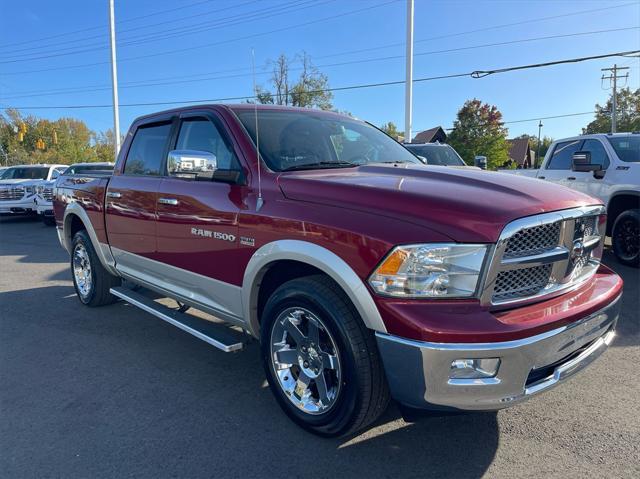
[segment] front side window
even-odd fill
[[[240,166],[232,147],[224,139],[216,125],[206,118],[183,119],[179,132],[174,154],[169,155],[168,164],[168,170],[170,175],[187,178],[194,177],[203,177],[215,170],[240,171]]]
[[[363,122],[347,118],[320,113],[310,110],[306,112],[261,109],[257,111],[259,131],[260,154],[271,170],[278,171],[309,169],[350,167],[372,163],[388,163],[401,162],[421,164],[419,160],[397,142],[381,131]],[[235,113],[255,143],[256,139],[256,112],[248,109],[237,109]]]
[[[570,141],[558,143],[555,147],[549,162],[546,168],[552,170],[571,170],[573,153],[579,151],[583,140],[573,140]]]
[[[618,157],[625,162],[640,162],[640,135],[627,135],[629,136],[607,137],[607,139],[613,147]]]
[[[163,158],[171,127],[171,123],[166,123],[149,126],[143,126],[137,129],[126,159],[124,173],[132,175],[141,175],[156,176],[161,175],[161,167],[163,162]]]
[[[608,156],[604,147],[599,140],[591,139],[586,139],[582,147],[582,151],[589,151],[591,154],[591,163],[601,165],[603,170],[608,168],[609,164]]]

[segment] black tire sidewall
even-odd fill
[[[78,298],[84,305],[90,305],[96,294],[96,277],[97,257],[87,233],[83,229],[75,234],[72,245],[71,261],[70,259],[72,277],[74,286]],[[89,293],[86,297],[81,294],[77,284],[73,268],[73,260],[77,244],[82,244],[87,252],[89,258],[91,269],[91,288]]]
[[[292,420],[304,428],[319,435],[334,436],[349,428],[354,417],[359,400],[358,372],[352,344],[332,302],[323,297],[316,296],[306,288],[283,287],[279,289],[269,300],[264,310],[261,328],[261,350],[264,369],[270,386],[280,406]],[[302,307],[318,315],[338,346],[342,377],[341,389],[336,404],[324,414],[313,415],[302,412],[292,404],[281,388],[274,372],[271,357],[271,334],[274,323],[282,311],[291,307]]]
[[[631,209],[623,212],[616,218],[611,233],[612,245],[614,253],[619,262],[626,265],[635,266],[640,265],[640,251],[634,258],[625,258],[621,253],[616,237],[617,229],[621,226],[624,221],[632,220],[636,222],[636,224],[640,224],[640,210],[636,209]]]

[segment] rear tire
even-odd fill
[[[326,276],[315,275],[289,281],[280,286],[267,301],[262,315],[261,332],[261,350],[264,369],[271,389],[279,405],[292,420],[310,432],[326,437],[346,435],[366,427],[376,420],[386,409],[389,401],[389,392],[373,332],[366,328],[354,307],[339,286]]]
[[[640,209],[631,209],[623,212],[617,217],[614,223],[612,231],[612,244],[614,253],[620,263],[631,266],[639,267],[640,263]]]
[[[76,233],[72,242],[71,265],[72,276],[76,293],[81,302],[86,305],[92,307],[106,305],[114,302],[118,299],[109,292],[110,288],[119,286],[121,282],[120,278],[112,275],[106,270],[98,258],[89,236],[85,230],[81,230]]]

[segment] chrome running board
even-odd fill
[[[122,299],[128,303],[141,309],[202,340],[224,352],[233,352],[242,350],[244,346],[241,334],[237,333],[223,325],[195,317],[195,316],[179,312],[158,303],[152,299],[126,287],[116,287],[110,289],[110,293]]]

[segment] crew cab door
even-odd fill
[[[124,272],[138,276],[138,272],[145,267],[140,262],[145,258],[152,258],[156,250],[156,214],[157,192],[161,179],[161,175],[172,126],[170,121],[140,125],[136,130],[125,160],[124,169],[118,173],[114,173],[109,182],[105,200],[105,223],[110,247],[116,262],[116,267]]]
[[[568,179],[567,186],[602,200],[606,204],[611,186],[611,175],[607,173],[610,164],[610,160],[607,152],[601,141],[597,139],[585,139],[581,147],[581,151],[587,151],[591,153],[591,164],[600,164],[602,167],[600,174],[604,173],[604,177],[596,178],[593,172],[581,172],[571,171]]]
[[[237,256],[238,246],[238,216],[242,206],[243,188],[240,179],[243,175],[237,153],[221,119],[211,112],[201,113],[191,113],[181,116],[170,150],[166,173],[159,186],[157,201],[157,249],[156,260],[167,266],[166,275],[170,279],[173,291],[221,313],[232,316],[241,314],[240,289],[242,278]]]
[[[543,169],[539,170],[538,175],[538,179],[544,179],[551,182],[565,186],[570,186],[568,178],[574,174],[571,169],[573,153],[580,150],[583,140],[577,139],[557,143]]]

